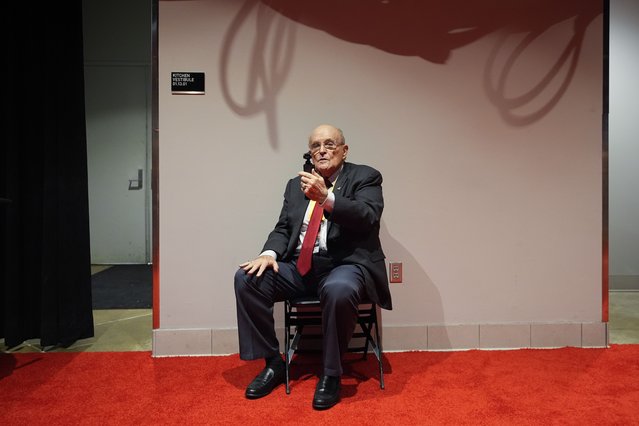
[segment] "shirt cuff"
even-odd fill
[[[277,254],[275,251],[271,250],[265,250],[258,256],[262,256],[267,255],[273,257],[276,261],[277,259]]]
[[[331,192],[330,191],[324,202],[320,204],[324,209],[325,210],[329,212],[332,212],[334,206],[335,200],[335,195]]]

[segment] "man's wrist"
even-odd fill
[[[326,210],[330,212],[333,208],[335,200],[335,195],[331,192],[329,192],[325,199],[321,202],[318,204]]]
[[[265,256],[265,255],[273,257],[276,261],[277,259],[277,254],[275,251],[271,250],[266,250],[262,252],[259,256]]]

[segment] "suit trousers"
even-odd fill
[[[273,309],[274,303],[303,296],[318,295],[321,301],[322,313],[322,330],[323,370],[325,375],[340,376],[343,372],[341,363],[342,357],[346,351],[356,325],[359,302],[365,294],[365,280],[367,276],[358,265],[345,265],[333,266],[330,258],[314,254],[311,271],[303,278],[297,270],[295,262],[278,262],[279,272],[275,273],[272,269],[266,270],[260,278],[248,274],[240,268],[235,275],[235,286],[240,354],[240,359],[247,360],[272,357],[280,354],[279,343],[277,339],[274,324]]]

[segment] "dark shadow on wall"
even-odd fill
[[[291,66],[295,41],[295,24],[255,0],[247,0],[234,18],[224,38],[220,56],[220,80],[223,96],[228,106],[240,116],[252,116],[263,112],[266,117],[269,140],[273,149],[278,150],[278,135],[276,101],[278,92],[281,90]],[[246,85],[241,94],[234,94],[229,83],[230,63],[234,55],[240,56],[248,54],[241,49],[233,47],[238,34],[244,31],[254,34],[253,45],[249,55]]]
[[[271,146],[277,150],[278,143],[276,99],[290,71],[295,43],[295,29],[294,22],[323,31],[342,40],[373,47],[395,55],[415,56],[436,64],[446,64],[453,50],[469,44],[488,34],[499,32],[501,37],[488,57],[484,69],[484,85],[488,96],[498,109],[505,121],[514,126],[521,126],[533,123],[551,111],[569,86],[577,65],[584,34],[589,24],[603,12],[603,3],[597,0],[566,0],[558,2],[553,0],[489,0],[478,2],[469,2],[465,0],[326,0],[319,2],[292,0],[247,0],[233,20],[224,38],[220,61],[222,90],[227,103],[238,115],[249,116],[263,112],[266,116]],[[528,92],[515,97],[508,97],[505,88],[514,65],[534,40],[559,23],[573,26],[572,35],[563,46],[556,45],[558,59]],[[232,95],[228,77],[231,55],[247,54],[233,46],[238,33],[247,31],[254,35],[243,102],[237,100],[240,96]],[[502,42],[512,35],[522,36],[522,41],[512,50]],[[517,115],[515,109],[531,104],[535,110]],[[537,99],[545,89],[553,93],[545,93],[541,102]],[[496,61],[497,56],[506,56],[505,61]]]
[[[406,303],[396,303],[396,299],[401,298],[398,290],[404,286],[410,285],[412,291],[407,296],[414,300],[427,300],[430,307],[429,311],[424,313],[424,323],[439,324],[443,324],[447,321],[445,321],[441,297],[438,289],[427,273],[419,263],[416,257],[390,233],[385,220],[382,219],[380,226],[380,239],[385,253],[388,257],[387,261],[399,261],[403,263],[404,277],[404,283],[398,284],[390,284],[391,288],[391,294],[393,298],[393,305],[403,306]],[[427,318],[431,320],[426,321]]]
[[[484,75],[484,88],[490,100],[498,109],[503,119],[508,123],[514,126],[524,126],[534,123],[549,113],[560,100],[570,85],[579,61],[584,36],[588,26],[600,13],[594,14],[577,15],[571,23],[567,21],[562,24],[572,26],[572,33],[570,38],[566,41],[564,46],[556,46],[558,57],[555,63],[535,82],[531,82],[531,88],[524,93],[514,96],[509,96],[506,87],[520,58],[524,55],[526,51],[548,28],[537,31],[533,30],[526,32],[515,48],[508,48],[506,43],[513,34],[505,31],[501,34],[487,60]],[[499,56],[504,57],[501,62],[497,60]]]
[[[502,29],[508,32],[521,32],[540,33],[557,23],[576,17],[587,23],[603,11],[599,0],[566,0],[559,2],[552,0],[490,0],[470,2],[465,0],[326,0],[319,2],[307,2],[295,0],[262,0],[262,2],[283,15],[301,24],[324,31],[342,40],[371,46],[393,54],[405,56],[416,56],[437,64],[445,64],[453,50],[473,42],[486,35]]]
[[[386,222],[382,218],[380,229],[380,238],[385,254],[390,257],[386,261],[399,261],[403,263],[404,283],[398,284],[390,284],[393,306],[405,306],[411,302],[401,298],[409,298],[413,301],[417,300],[424,301],[428,309],[423,311],[419,317],[422,321],[421,325],[441,325],[446,323],[441,296],[437,287],[412,253],[389,232]],[[444,336],[445,341],[438,342],[445,347],[450,347],[450,341]],[[403,286],[410,286],[410,292],[400,291]]]

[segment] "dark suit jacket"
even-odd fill
[[[353,164],[346,161],[333,189],[335,197],[334,209],[331,213],[325,212],[329,225],[327,237],[327,249],[336,264],[359,264],[367,275],[366,287],[369,298],[384,309],[392,309],[385,259],[379,238],[380,221],[383,209],[382,176],[378,171],[368,166]],[[309,202],[300,189],[300,176],[289,180],[285,190],[283,206],[276,227],[269,235],[263,249],[276,251],[280,261],[291,261],[294,257],[305,212]]]

